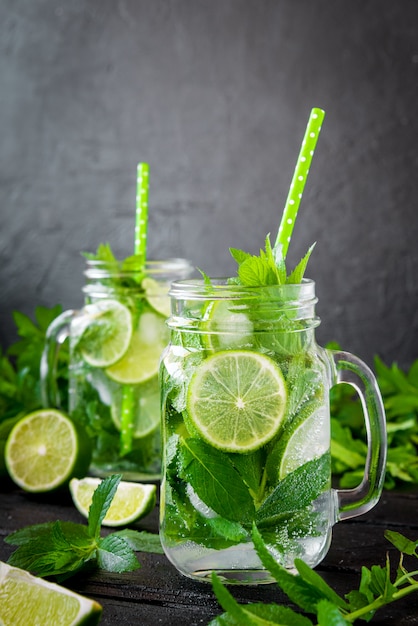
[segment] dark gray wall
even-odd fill
[[[374,353],[407,367],[418,355],[418,260],[416,199],[418,183],[418,1],[412,0],[100,0],[0,0],[0,213],[0,342],[6,347],[14,338],[13,309],[32,315],[35,305],[74,307],[81,304],[82,250],[95,250],[100,241],[109,241],[120,256],[133,252],[136,162],[149,161],[151,170],[149,256],[185,255],[211,275],[234,271],[228,250],[231,245],[256,253],[268,232],[275,235],[311,106],[325,108],[326,117],[288,255],[294,265],[312,242],[318,241],[308,272],[317,282],[320,341],[336,340],[371,363]]]

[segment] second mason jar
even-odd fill
[[[140,270],[126,262],[111,262],[88,260],[85,272],[86,281],[84,286],[85,304],[80,310],[67,310],[53,322],[48,330],[46,346],[42,361],[41,373],[44,405],[49,406],[60,406],[57,382],[57,350],[67,336],[69,341],[68,388],[68,408],[71,418],[84,426],[92,441],[93,451],[90,473],[99,476],[120,472],[126,480],[159,480],[161,471],[160,414],[158,371],[160,355],[168,340],[166,320],[170,313],[169,286],[173,280],[189,276],[194,269],[185,259],[150,260]]]

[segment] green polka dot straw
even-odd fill
[[[143,257],[144,265],[146,258],[147,229],[148,221],[148,200],[149,178],[149,165],[146,163],[139,163],[137,167],[137,181],[136,204],[135,244],[135,254]]]
[[[275,244],[276,249],[281,246],[282,255],[284,259],[286,256],[292,233],[309,170],[325,113],[322,109],[317,108],[313,108],[311,112],[295,169],[288,195],[282,217]]]

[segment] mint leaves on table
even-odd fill
[[[398,566],[393,574],[388,555],[384,567],[375,565],[370,568],[363,567],[358,590],[353,590],[341,597],[325,582],[321,576],[300,559],[295,559],[296,575],[289,572],[276,562],[266,547],[258,530],[254,527],[252,535],[256,550],[263,564],[276,580],[279,587],[304,614],[299,613],[290,608],[275,604],[252,603],[243,605],[239,604],[227,589],[216,574],[212,573],[212,585],[218,600],[225,612],[211,621],[209,626],[342,626],[346,626],[360,619],[368,622],[379,609],[418,590],[417,571],[408,571],[404,564],[404,555],[418,558],[418,541],[412,541],[397,532],[386,530],[385,537],[401,552]],[[312,619],[305,614],[315,615],[317,619]]]
[[[114,532],[102,538],[100,534],[102,522],[109,508],[121,479],[121,475],[112,475],[103,480],[94,492],[92,503],[89,510],[88,525],[62,521],[50,522],[29,526],[10,534],[4,541],[18,547],[8,560],[9,564],[25,569],[41,577],[52,576],[62,581],[78,572],[86,566],[94,566],[104,570],[118,573],[132,571],[141,567],[134,551],[163,553],[159,536],[145,531],[136,531],[129,529]]]

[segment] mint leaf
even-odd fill
[[[311,613],[315,613],[318,602],[323,599],[328,599],[325,595],[313,585],[307,582],[297,575],[292,574],[279,564],[276,561],[268,550],[263,541],[261,535],[256,526],[254,525],[252,534],[255,548],[264,566],[273,576],[283,591],[288,595],[289,599],[305,611]]]
[[[283,480],[279,481],[276,487],[259,508],[256,514],[256,520],[257,524],[266,525],[272,525],[282,517],[288,514],[302,509],[307,506],[312,502],[328,487],[330,476],[330,461],[328,453],[318,458],[307,462],[286,476]]]
[[[342,598],[324,581],[322,577],[304,562],[300,559],[294,559],[295,566],[299,574],[304,581],[314,586],[323,593],[324,596],[334,605],[343,609],[348,610],[348,605],[343,598]]]
[[[190,484],[201,500],[209,507],[219,515],[229,520],[241,522],[250,519],[254,512],[254,503],[247,487],[229,459],[227,455],[196,438],[181,439],[180,450],[181,468],[180,473]]]
[[[320,600],[317,607],[318,626],[348,626],[352,623],[346,620],[342,615],[337,606],[333,604],[328,600]]]
[[[159,554],[164,554],[159,535],[154,533],[150,533],[146,531],[137,531],[127,528],[111,533],[115,536],[120,537],[125,540],[128,545],[135,551]]]
[[[314,243],[310,247],[305,255],[298,264],[288,277],[286,281],[289,284],[300,284],[305,273],[307,265],[313,250],[316,244]]]
[[[212,572],[212,583],[213,589],[221,606],[222,606],[234,620],[232,623],[249,626],[261,626],[263,625],[268,626],[274,622],[267,621],[257,618],[257,616],[253,615],[240,605],[221,582],[215,572]]]
[[[125,539],[115,534],[110,534],[99,542],[97,552],[97,559],[99,567],[107,571],[120,573],[122,572],[133,571],[139,568],[140,564],[134,552]]]
[[[88,521],[88,529],[90,536],[98,539],[100,535],[100,528],[103,520],[109,508],[121,479],[121,475],[111,475],[100,482],[93,495],[92,502],[89,510]]]
[[[401,552],[408,555],[413,555],[418,557],[416,550],[418,545],[418,541],[412,541],[407,538],[403,535],[395,531],[386,530],[384,534],[385,538],[389,541]]]

